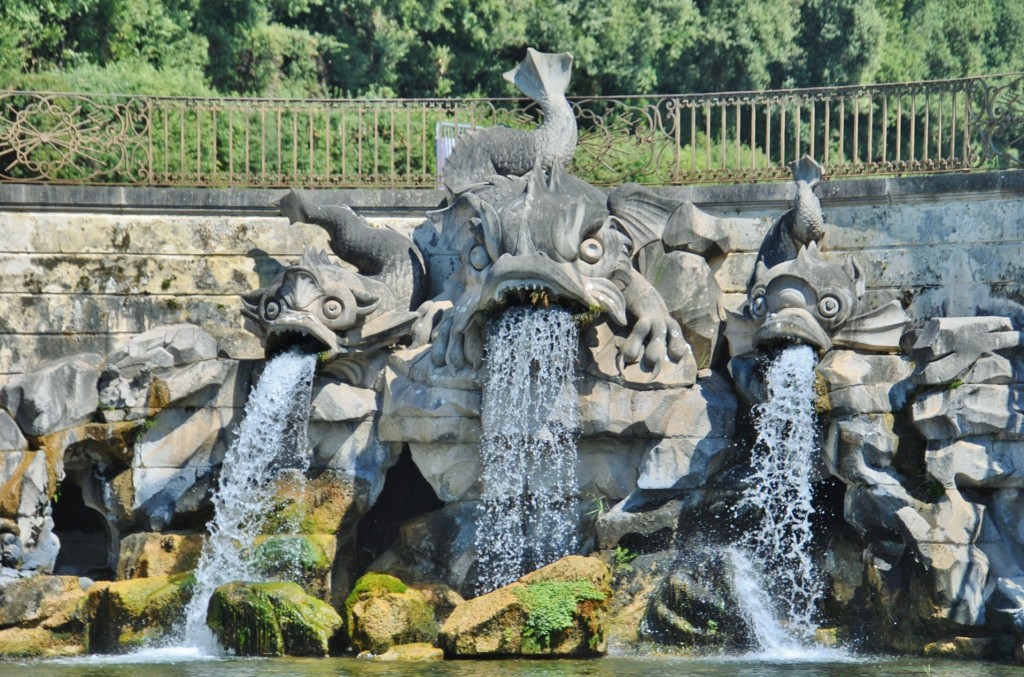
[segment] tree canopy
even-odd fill
[[[1016,0],[218,0],[6,0],[0,4],[0,80],[6,88],[186,95],[220,94],[301,97],[405,97],[514,95],[500,74],[519,61],[528,45],[546,51],[570,51],[577,57],[571,95],[695,92],[838,85],[941,78],[1024,70],[1024,4]]]

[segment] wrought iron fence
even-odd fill
[[[0,93],[0,181],[167,186],[320,187],[436,187],[442,147],[451,147],[451,139],[439,139],[439,129],[467,129],[500,125],[530,129],[541,119],[537,104],[521,99],[311,100],[236,98],[178,98],[8,91]],[[572,171],[598,185],[630,181],[665,185],[788,178],[787,163],[807,153],[816,159],[835,177],[1021,167],[1024,144],[1024,72],[953,80],[862,86],[688,95],[573,98],[581,136]]]

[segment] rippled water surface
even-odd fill
[[[926,659],[859,658],[835,655],[825,662],[806,655],[800,660],[774,659],[762,656],[721,659],[693,659],[658,657],[642,658],[611,657],[594,660],[449,661],[424,663],[386,663],[348,658],[312,659],[261,659],[211,658],[190,650],[153,650],[133,656],[92,656],[69,659],[0,663],[0,674],[4,677],[248,677],[279,675],[309,676],[330,675],[366,677],[411,677],[421,675],[444,677],[515,677],[554,676],[621,677],[717,676],[734,675],[748,677],[883,677],[891,675],[916,675],[974,677],[1019,676],[1023,672],[1020,666]]]

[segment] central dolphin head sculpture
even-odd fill
[[[460,290],[458,298],[435,332],[433,349],[436,364],[479,365],[483,356],[483,340],[487,316],[505,306],[519,304],[560,305],[580,314],[608,314],[616,323],[626,324],[628,303],[624,292],[631,283],[630,240],[606,210],[604,194],[554,166],[548,173],[538,167],[524,177],[511,177],[484,192],[463,194],[449,207],[432,215],[443,229],[462,230]]]
[[[547,178],[541,171],[533,172],[525,181],[525,190],[514,198],[495,205],[480,201],[479,228],[474,229],[475,240],[468,263],[483,276],[483,283],[478,312],[502,305],[523,292],[543,291],[552,300],[579,311],[607,312],[621,324],[625,322],[626,303],[622,292],[628,284],[630,245],[628,238],[617,228],[603,204],[604,196],[585,183],[554,168]]]

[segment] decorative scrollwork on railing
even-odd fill
[[[538,105],[526,99],[482,99],[310,100],[188,97],[184,98],[16,92],[1,92],[0,97],[0,181],[193,186],[283,187],[437,187],[439,166],[452,146],[441,134],[497,125],[532,129],[542,120]],[[663,96],[619,96],[570,99],[578,118],[579,144],[571,170],[591,183],[609,185],[631,181],[660,185],[787,179],[787,164],[806,153],[818,160],[832,177],[921,173],[1021,166],[1024,147],[1024,73],[953,80],[806,89]]]
[[[971,157],[971,166],[989,164],[998,167],[1024,167],[1024,74],[1001,81],[993,82],[980,78],[971,82],[970,111],[975,153]]]
[[[16,93],[0,94],[0,181],[41,181],[71,183],[147,182],[150,177],[149,130],[148,106],[145,98],[102,98],[83,95]]]

